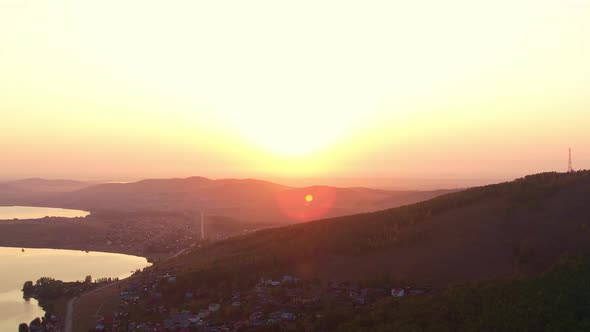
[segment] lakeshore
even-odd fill
[[[91,214],[90,212],[81,210],[79,210],[49,207],[29,206],[0,206],[0,221],[5,220],[36,219],[40,219],[48,217],[77,218],[83,218]]]
[[[0,247],[0,255],[2,262],[2,268],[4,272],[0,277],[0,307],[12,309],[0,311],[0,331],[16,330],[18,324],[24,322],[28,323],[36,317],[42,317],[44,313],[35,299],[24,299],[21,289],[26,280],[34,282],[43,277],[48,277],[71,282],[85,279],[87,275],[96,278],[110,277],[115,278],[124,278],[130,276],[131,272],[149,265],[146,259],[142,257],[119,254],[96,252],[90,252],[50,249],[29,249]],[[57,314],[62,314],[60,309]],[[58,302],[55,307],[59,307]]]

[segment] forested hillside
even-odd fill
[[[590,196],[590,172],[585,171],[572,174],[546,173],[527,177],[511,182],[471,189],[446,195],[418,204],[377,212],[331,219],[267,230],[217,243],[194,251],[167,263],[171,266],[181,266],[192,273],[198,273],[200,278],[236,275],[238,270],[240,276],[267,271],[287,271],[303,277],[331,279],[363,280],[379,276],[389,276],[414,283],[444,286],[451,283],[511,276],[519,274],[537,274],[548,269],[562,253],[583,254],[590,253],[590,208],[587,203]]]

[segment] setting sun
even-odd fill
[[[415,2],[376,1],[371,3],[331,1],[278,2],[274,1],[218,2],[75,1],[37,2],[5,0],[0,9],[0,73],[0,111],[2,118],[0,149],[11,158],[4,158],[1,177],[14,178],[34,173],[40,176],[130,180],[148,177],[190,176],[196,173],[216,177],[313,176],[329,174],[345,177],[452,177],[477,169],[476,177],[502,178],[539,169],[559,169],[564,163],[554,156],[575,142],[576,153],[585,157],[590,149],[585,130],[590,124],[588,110],[590,55],[589,1],[478,1],[464,0]],[[536,150],[535,158],[524,157],[523,150]],[[538,141],[548,142],[544,149],[535,148]],[[566,125],[573,118],[578,126]]]
[[[306,202],[311,203],[313,200],[313,195],[309,194],[305,197]]]

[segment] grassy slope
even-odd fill
[[[84,294],[77,299],[74,306],[73,323],[73,331],[78,332],[85,332],[92,328],[94,328],[98,319],[99,318],[104,315],[110,315],[118,309],[119,303],[119,299],[120,287],[126,286],[129,281],[125,280],[91,292]]]

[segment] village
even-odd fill
[[[295,330],[308,322],[321,326],[322,320],[330,319],[326,316],[327,308],[340,307],[361,309],[386,298],[402,298],[430,293],[430,288],[394,287],[394,283],[373,283],[369,286],[356,283],[327,282],[316,280],[304,280],[292,275],[261,275],[248,280],[239,286],[228,284],[220,286],[202,285],[174,268],[162,272],[158,266],[136,271],[132,277],[121,281],[107,279],[70,283],[55,281],[35,284],[35,295],[59,284],[61,296],[71,298],[112,283],[119,288],[118,310],[107,314],[101,313],[91,331],[126,331],[131,332],[164,331],[262,331]],[[197,222],[190,218],[173,218],[169,215],[152,215],[147,223],[140,215],[130,214],[124,216],[118,215],[118,227],[115,232],[112,227],[103,236],[92,235],[87,246],[107,246],[116,251],[127,250],[149,253],[163,252],[162,258],[178,256],[189,248],[198,247],[210,241],[217,241],[240,234],[248,233],[257,229],[234,229],[230,232],[211,232],[212,239],[203,239],[203,221]],[[50,309],[42,320],[36,320],[21,331],[47,332],[60,331],[64,324]],[[99,215],[90,217],[106,221],[115,216]],[[50,303],[55,296],[34,296]]]
[[[182,215],[168,214],[154,214],[146,215],[137,213],[117,214],[112,213],[108,214],[102,213],[90,217],[114,227],[107,227],[105,234],[91,235],[87,245],[91,248],[95,247],[102,248],[106,247],[109,251],[128,252],[137,254],[151,258],[158,255],[168,255],[179,251],[192,245],[197,239],[198,226],[192,219]]]
[[[140,332],[154,331],[158,332],[171,331],[183,332],[194,331],[257,331],[292,330],[303,321],[320,321],[325,318],[322,309],[325,304],[333,304],[357,308],[361,308],[386,298],[401,298],[429,293],[431,289],[406,287],[400,288],[364,288],[354,283],[325,283],[317,281],[307,281],[288,275],[273,279],[261,277],[255,286],[245,291],[234,291],[222,298],[217,291],[203,288],[178,291],[177,278],[172,272],[160,273],[145,271],[141,282],[128,285],[120,291],[119,307],[117,311],[99,318],[93,331],[119,331]]]
[[[34,285],[30,282],[25,283],[23,291],[26,296],[32,293],[43,302],[49,302],[53,298],[78,296],[85,292],[111,284],[120,287],[118,310],[99,317],[92,331],[107,332],[186,332],[201,331],[205,332],[226,331],[283,331],[295,330],[305,322],[312,322],[316,325],[327,318],[325,308],[341,306],[353,309],[360,309],[378,301],[389,298],[399,299],[426,294],[433,291],[428,288],[402,287],[397,288],[385,287],[363,287],[355,283],[344,283],[312,281],[303,280],[290,275],[284,275],[277,278],[260,278],[253,287],[242,291],[219,292],[219,289],[208,288],[184,289],[175,275],[170,271],[163,273],[148,269],[136,272],[131,282],[124,286],[125,280],[102,278],[94,281],[88,278],[83,282],[66,283],[48,278],[42,278]],[[21,324],[19,332],[59,332],[64,324],[55,314],[48,310],[46,317],[34,319],[28,326]]]
[[[188,248],[226,239],[238,235],[249,233],[273,225],[265,225],[242,223],[215,216],[209,216],[203,221],[200,214],[164,212],[132,212],[96,211],[84,218],[75,218],[71,220],[61,217],[47,217],[42,219],[42,223],[35,220],[21,220],[4,222],[4,246],[36,248],[52,248],[76,250],[120,253],[145,257],[151,262],[158,262],[177,254]],[[34,239],[24,236],[28,227],[43,227],[39,235]]]

